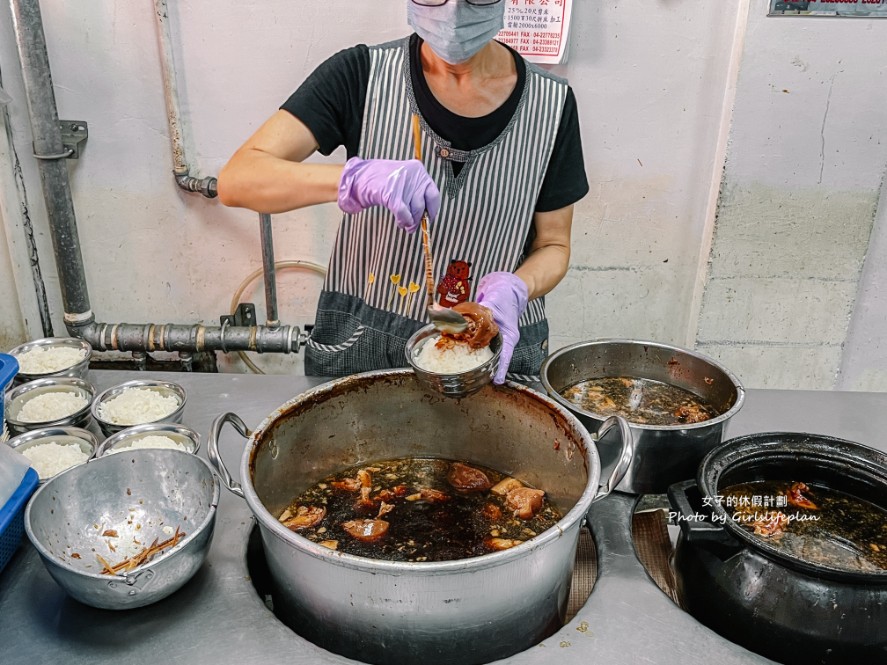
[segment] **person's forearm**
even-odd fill
[[[546,295],[562,280],[568,269],[570,254],[569,247],[553,244],[535,249],[514,273],[527,284],[530,300]]]
[[[343,165],[308,164],[281,159],[260,151],[247,149],[234,156],[218,175],[218,193],[220,201],[227,206],[248,208],[263,213],[278,213],[316,204],[337,201],[338,186],[342,171]]]

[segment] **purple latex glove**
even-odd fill
[[[358,157],[353,157],[346,162],[339,184],[338,200],[339,208],[350,215],[372,206],[384,206],[393,214],[398,227],[408,232],[413,232],[419,227],[423,213],[427,209],[430,221],[435,219],[440,207],[440,192],[421,162],[417,160],[404,161],[371,159],[365,160]]]
[[[486,275],[478,282],[476,302],[490,309],[499,328],[502,339],[502,347],[497,372],[493,379],[494,384],[504,383],[514,350],[520,338],[518,323],[528,304],[528,287],[519,277],[509,272],[494,272]]]

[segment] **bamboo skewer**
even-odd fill
[[[115,575],[122,571],[127,572],[131,571],[146,562],[154,556],[165,549],[175,546],[186,534],[177,527],[175,532],[172,537],[162,542],[158,542],[156,538],[151,545],[145,548],[140,552],[113,566],[97,552],[96,557],[103,567],[101,574]]]

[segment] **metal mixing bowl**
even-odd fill
[[[170,449],[141,449],[97,458],[59,474],[40,488],[26,507],[24,518],[27,536],[37,550],[50,574],[67,593],[84,604],[105,609],[126,609],[144,606],[168,596],[186,583],[202,565],[211,542],[219,496],[219,481],[205,461],[196,455]],[[97,554],[114,566],[156,540],[162,542],[171,538],[177,526],[186,534],[174,547],[165,550],[131,571],[104,575]]]
[[[97,437],[89,430],[77,427],[53,427],[34,430],[18,435],[5,444],[23,454],[30,448],[43,444],[54,442],[60,445],[75,445],[87,455],[87,461],[95,456],[98,445]],[[52,476],[45,478],[40,476],[40,484],[47,482]]]
[[[200,447],[200,435],[192,429],[181,425],[170,423],[150,423],[130,427],[108,437],[101,445],[97,453],[98,457],[109,454],[131,450],[131,446],[138,441],[149,436],[161,436],[169,438],[185,448],[185,451],[193,454],[197,453]]]
[[[608,415],[588,411],[562,396],[562,391],[583,381],[607,377],[627,377],[648,379],[669,384],[691,392],[712,406],[719,415],[712,419],[690,424],[656,426],[629,422],[635,441],[634,455],[628,472],[618,486],[616,490],[634,494],[662,493],[673,483],[695,477],[698,466],[704,456],[723,441],[727,423],[744,404],[745,390],[735,375],[712,359],[700,353],[656,342],[624,339],[606,339],[578,343],[553,352],[544,362],[541,369],[541,381],[550,397],[573,413],[591,431],[596,431]],[[597,443],[604,469],[610,468],[619,456],[619,441],[606,435]]]
[[[14,434],[22,434],[29,431],[51,427],[86,427],[90,421],[90,405],[95,394],[95,387],[90,383],[80,378],[68,377],[39,379],[22,384],[8,391],[5,397],[5,415],[10,431]],[[27,401],[40,395],[54,392],[58,393],[73,392],[82,395],[86,400],[86,405],[74,413],[62,418],[50,421],[34,422],[27,422],[20,420],[20,413],[23,406]]]
[[[87,341],[77,338],[44,338],[25,343],[10,350],[9,354],[19,359],[28,352],[37,349],[64,348],[72,348],[82,350],[85,354],[82,360],[71,366],[55,372],[35,374],[25,373],[20,369],[15,378],[16,384],[24,383],[32,380],[46,378],[71,377],[85,379],[88,370],[92,347]]]
[[[430,371],[416,364],[415,359],[423,344],[434,342],[428,338],[438,335],[440,331],[433,325],[429,325],[422,328],[412,335],[407,341],[405,350],[407,361],[414,371],[418,381],[426,388],[448,397],[459,398],[473,394],[491,381],[498,367],[501,350],[501,335],[497,335],[489,345],[493,353],[493,357],[477,367],[470,370],[454,374],[441,374]]]
[[[102,405],[129,389],[148,389],[156,392],[161,395],[175,397],[178,402],[178,406],[174,411],[154,422],[173,423],[181,423],[186,401],[186,394],[183,387],[170,381],[147,380],[131,380],[107,389],[98,395],[93,402],[91,410],[93,417],[99,425],[102,432],[107,436],[120,432],[135,425],[148,424],[146,423],[135,423],[123,424],[113,423],[101,417],[100,410]]]

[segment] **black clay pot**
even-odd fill
[[[883,509],[887,506],[887,455],[871,448],[835,438],[793,433],[767,433],[734,438],[715,449],[702,460],[696,480],[672,485],[667,492],[681,529],[675,554],[675,568],[680,593],[685,609],[703,624],[739,645],[782,663],[807,665],[887,662],[887,571],[859,572],[813,563],[793,556],[744,530],[718,501],[725,488],[738,483],[783,479],[801,480],[863,499]]]

